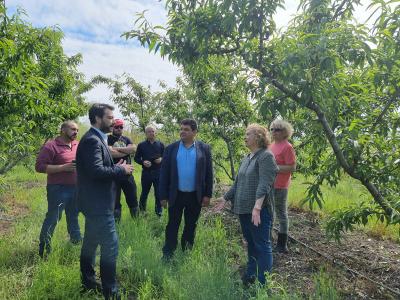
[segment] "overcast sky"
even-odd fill
[[[87,79],[99,74],[110,77],[121,74],[125,72],[130,74],[142,84],[151,86],[153,90],[158,88],[157,82],[161,80],[166,82],[168,86],[173,86],[179,73],[178,67],[163,59],[158,55],[149,54],[147,49],[142,48],[135,40],[126,41],[119,35],[133,28],[136,13],[148,10],[147,15],[151,22],[158,24],[166,24],[166,14],[163,3],[156,0],[28,0],[6,0],[6,5],[10,13],[14,12],[17,7],[23,8],[27,15],[26,19],[36,27],[51,26],[57,25],[63,31],[65,36],[63,44],[66,55],[73,55],[80,52],[83,56],[83,62],[79,70],[84,73]],[[278,26],[284,26],[296,11],[299,0],[286,0],[286,10],[280,10],[276,19]],[[87,94],[88,102],[108,102],[110,94],[105,86],[98,86]],[[361,18],[365,18],[365,13],[361,12],[357,14]],[[116,111],[117,118],[122,116]]]

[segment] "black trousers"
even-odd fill
[[[181,239],[181,246],[183,251],[193,246],[195,237],[195,232],[201,209],[201,204],[197,201],[196,192],[181,192],[179,191],[175,202],[173,206],[168,208],[168,222],[165,233],[165,244],[163,248],[163,255],[171,257],[177,246],[178,232],[182,217],[184,214],[184,227]]]
[[[123,191],[126,199],[126,202],[129,208],[137,208],[138,206],[137,195],[137,189],[135,181],[133,175],[130,175],[125,177],[127,178],[116,181],[116,189],[117,187],[115,206],[115,210],[121,210],[121,203],[120,199],[121,197],[121,190]]]
[[[159,195],[159,184],[160,170],[144,170],[142,173],[141,178],[141,182],[142,190],[139,203],[140,210],[145,211],[146,211],[147,201],[148,195],[150,191],[152,184],[154,189],[155,203],[155,212],[157,215],[161,215],[162,211],[161,203]]]

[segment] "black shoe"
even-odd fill
[[[119,291],[120,290],[115,290],[117,291],[103,291],[103,293],[105,300],[119,300],[121,299],[121,295]]]
[[[82,293],[86,293],[91,292],[98,293],[102,293],[102,286],[100,282],[95,281],[87,284],[82,284],[81,294]]]
[[[173,256],[173,254],[166,254],[164,253],[161,259],[163,263],[167,264],[171,263]]]
[[[243,276],[242,277],[242,282],[245,287],[248,287],[256,282],[256,277],[255,275],[249,276],[245,275]]]
[[[47,255],[49,255],[51,251],[51,246],[49,245],[45,245],[42,243],[40,243],[39,246],[39,255],[42,259],[47,257]]]
[[[274,252],[283,253],[287,253],[289,252],[288,247],[287,247],[288,235],[284,233],[278,233],[277,245],[276,246],[274,249]]]

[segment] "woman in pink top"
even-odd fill
[[[288,227],[289,223],[288,216],[288,188],[290,184],[291,174],[296,168],[296,159],[295,152],[292,145],[287,140],[292,136],[293,128],[291,124],[283,120],[277,119],[271,123],[270,130],[273,140],[273,142],[270,147],[270,151],[274,154],[279,170],[274,185],[275,190],[274,195],[275,207],[276,215],[279,221],[279,229],[276,251],[282,253],[287,253]]]

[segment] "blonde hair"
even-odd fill
[[[280,119],[276,119],[271,123],[270,128],[276,128],[283,129],[283,130],[285,133],[285,137],[286,139],[290,139],[292,135],[294,130],[292,125],[288,122],[284,120]]]
[[[271,140],[269,136],[268,129],[258,124],[250,124],[247,128],[246,130],[254,132],[256,136],[258,146],[262,148],[266,148],[271,144]]]

